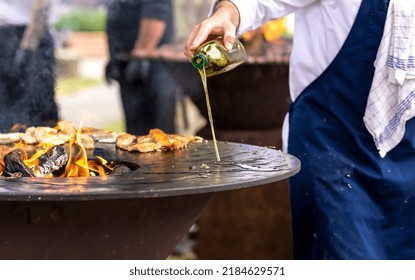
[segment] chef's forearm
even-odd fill
[[[25,30],[20,46],[22,49],[31,50],[35,50],[39,46],[40,40],[43,34],[47,28],[47,22],[50,8],[51,0],[36,0],[33,5],[31,17],[30,21]]]

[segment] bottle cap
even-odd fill
[[[195,68],[199,69],[203,69],[203,68],[207,67],[208,63],[208,60],[206,56],[200,53],[196,54],[192,57],[192,64]]]

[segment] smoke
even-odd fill
[[[40,46],[35,51],[23,50],[20,49],[20,41],[23,35],[24,30],[24,26],[4,26],[0,28],[0,132],[8,131],[15,124],[22,124],[28,126],[50,125],[58,120],[58,112],[56,103],[54,101],[54,49],[53,40],[49,33],[44,34],[41,40]]]

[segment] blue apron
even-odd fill
[[[380,158],[372,138],[364,126],[363,117],[374,71],[373,65],[382,35],[388,4],[386,0],[363,0],[356,19],[349,35],[339,53],[323,74],[307,87],[290,107],[290,126],[288,151],[302,161],[302,171],[290,179],[290,189],[293,224],[294,259],[415,259],[415,119],[410,120],[407,124],[405,136],[401,143],[384,158]]]

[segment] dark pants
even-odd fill
[[[37,50],[27,55],[19,66],[16,65],[15,60],[16,52],[19,48],[20,41],[24,31],[24,27],[0,27],[0,132],[8,131],[15,124],[22,124],[28,126],[54,126],[58,120],[58,109],[54,99],[54,90],[55,80],[53,71],[55,62],[54,55],[53,40],[49,33],[45,33]]]
[[[120,86],[122,102],[124,110],[126,123],[126,131],[131,134],[140,135],[147,134],[150,129],[155,128],[159,128],[168,133],[175,133],[175,128],[176,88],[175,83],[170,75],[160,62],[151,62],[149,76],[145,82],[128,83],[123,77],[119,80]]]
[[[168,133],[174,133],[175,131],[176,85],[170,74],[161,63],[155,62],[151,62],[149,71],[145,78],[137,77],[136,82],[127,82],[123,72],[126,66],[125,64],[119,69],[120,77],[111,77],[119,81],[123,107],[125,115],[126,125],[126,131],[131,134],[140,135],[147,134],[150,128],[159,128]],[[160,43],[161,44],[166,44],[170,42],[172,37],[172,30],[173,26],[170,1],[135,1],[110,1],[111,4],[108,8],[108,14],[106,26],[110,55],[110,60],[109,65],[119,65],[118,56],[124,54],[129,54],[134,47],[136,39],[138,35],[140,21],[142,17],[153,17],[148,13],[151,6],[154,14],[158,8],[157,19],[163,14],[163,19],[166,23],[166,31]],[[170,11],[166,14],[166,10]]]

